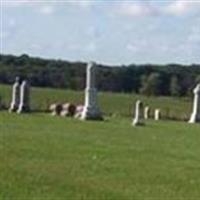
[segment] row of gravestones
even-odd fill
[[[143,104],[139,99],[136,103],[135,110],[135,114],[132,124],[134,126],[144,125],[145,124],[144,119],[146,120],[150,118],[150,107],[146,106],[143,110]],[[161,116],[161,112],[160,109],[155,109],[154,114],[154,118],[156,121],[160,120]]]
[[[146,119],[146,120],[150,118],[150,107],[148,106],[147,105],[144,109],[144,117],[143,115],[144,119]],[[154,112],[154,118],[156,121],[160,119],[161,117],[161,110],[159,109],[155,109]]]
[[[87,67],[86,87],[85,92],[85,105],[84,103],[83,109],[80,115],[80,119],[87,120],[103,120],[102,113],[99,108],[98,106],[97,97],[97,91],[95,87],[95,79],[96,75],[95,74],[96,64],[92,62],[90,62]],[[18,77],[13,87],[12,98],[12,102],[10,108],[10,112],[15,111],[19,113],[30,110],[29,95],[29,91],[30,89],[28,83],[24,80],[20,85],[20,81]],[[193,123],[200,122],[200,84],[198,84],[194,90],[194,95],[193,110],[189,123]],[[143,123],[140,123],[142,102],[138,101],[136,104],[135,113],[135,117],[133,121],[133,125],[138,125]],[[159,118],[160,114],[160,110],[158,108],[155,112],[155,117]]]
[[[14,82],[12,93],[12,99],[11,104],[9,110],[9,112],[15,112],[19,113],[26,112],[30,110],[30,100],[29,96],[30,92],[30,88],[28,82],[25,80],[21,81],[19,77],[16,77],[15,84]]]
[[[88,64],[87,69],[87,79],[85,93],[85,104],[81,113],[82,114],[79,113],[81,119],[86,120],[103,120],[102,114],[98,106],[97,99],[97,91],[95,87],[95,72],[96,64],[92,62]],[[19,113],[26,112],[30,110],[30,98],[29,96],[30,92],[30,88],[27,82],[28,81],[23,81],[21,84],[19,78],[17,77],[15,82],[13,86],[12,95],[12,100],[9,111],[11,112],[15,112]],[[62,116],[67,115],[67,111],[66,106],[68,109],[68,105],[58,105],[52,104],[54,105],[51,105],[50,109],[52,112],[53,110],[52,115],[56,115],[57,112],[61,112],[62,109]]]

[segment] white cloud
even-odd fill
[[[157,11],[156,9],[148,4],[143,4],[135,2],[126,2],[124,3],[123,3],[117,6],[116,10],[117,12],[118,13],[122,15],[136,17],[144,16],[155,15]]]
[[[95,2],[96,1],[90,0],[1,0],[3,5],[3,6],[10,7],[30,6],[34,6],[51,5],[57,5],[61,4],[65,5],[76,6],[83,8],[88,8],[92,6]]]
[[[132,52],[135,53],[139,51],[140,49],[139,50],[138,46],[131,44],[127,44],[126,49],[127,47],[127,50]]]
[[[181,15],[193,10],[197,10],[196,9],[200,10],[200,1],[196,0],[177,0],[173,2],[167,6],[164,10],[166,13],[176,15]]]
[[[29,0],[2,0],[2,2],[1,2],[3,6],[12,7],[17,7],[27,5],[29,5],[33,3],[33,1]]]
[[[12,28],[16,26],[16,20],[13,18],[12,18],[8,20],[8,27]]]
[[[78,51],[82,49],[83,47],[79,44],[68,44],[67,46],[71,52],[71,50],[74,51]]]
[[[175,0],[170,3],[160,6],[154,6],[151,4],[147,2],[132,1],[119,3],[116,5],[114,11],[119,14],[122,15],[133,17],[153,16],[169,14],[167,15],[181,15],[185,14],[189,12],[199,11],[200,13],[200,0]]]
[[[188,42],[193,43],[200,42],[200,26],[198,26],[194,25],[192,28],[190,33],[188,37]]]
[[[94,2],[95,1],[89,0],[71,0],[73,1],[68,1],[75,5],[80,6],[78,7],[88,8],[92,6]]]
[[[92,53],[96,51],[97,47],[96,43],[91,41],[91,42],[88,43],[88,45],[86,45],[85,50],[88,52]]]
[[[13,8],[20,7],[31,7],[35,9],[35,10],[40,12],[41,14],[48,15],[52,15],[50,14],[54,13],[56,4],[54,4],[60,1],[42,0],[34,0],[36,1],[30,0],[6,0],[8,1],[3,0],[3,6],[10,7],[15,7]]]
[[[42,48],[43,47],[39,44],[33,44],[29,47],[31,47],[31,49],[36,50],[41,50]]]
[[[133,53],[137,53],[142,51],[144,49],[148,49],[148,48],[151,44],[151,42],[146,40],[147,39],[139,38],[138,39],[134,41],[130,41],[126,46],[126,49],[131,52]]]
[[[10,36],[10,33],[7,31],[1,31],[0,34],[0,39],[4,39]]]
[[[42,6],[39,11],[41,11],[39,12],[45,15],[50,15],[54,13],[55,9],[53,6],[52,6],[46,5],[48,6]]]

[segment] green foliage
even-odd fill
[[[177,76],[179,77],[179,85],[181,89],[181,95],[187,95],[196,83],[195,79],[197,79],[200,74],[200,65],[196,65],[186,66],[174,64],[166,65],[152,65],[148,64],[144,65],[135,65],[134,64],[127,66],[112,66],[98,65],[97,88],[102,91],[121,92],[132,92],[139,93],[140,90],[143,94],[152,95],[172,95],[170,90],[172,77]],[[47,60],[39,58],[32,58],[25,54],[18,57],[10,55],[0,55],[0,83],[11,84],[15,80],[15,76],[20,76],[29,80],[33,86],[60,88],[66,88],[76,90],[83,90],[85,86],[85,73],[86,63],[74,62],[75,63],[59,60]],[[142,80],[143,76],[149,77],[149,85]]]
[[[171,79],[170,88],[170,92],[172,96],[180,96],[181,94],[181,88],[179,84],[179,82],[177,76],[173,76]]]
[[[198,75],[195,80],[195,83],[198,84],[200,83],[200,75]]]
[[[118,118],[114,119],[110,118],[103,122],[83,122],[78,120],[72,119],[53,117],[45,114],[18,115],[0,112],[0,136],[1,140],[0,147],[1,151],[0,156],[0,199],[5,200],[19,199],[36,200],[36,199],[55,200],[67,199],[72,200],[106,200],[111,199],[115,200],[120,199],[132,200],[151,199],[179,199],[183,200],[194,199],[199,199],[200,195],[200,191],[199,187],[200,183],[199,157],[200,153],[199,142],[200,138],[199,129],[199,125],[192,125],[185,123],[178,123],[166,121],[156,122],[150,121],[143,127],[131,127],[131,119]]]
[[[161,82],[160,79],[160,75],[157,73],[152,73],[147,77],[148,76],[143,76],[142,79],[142,86],[140,90],[140,93],[148,96],[155,96],[159,94],[160,94],[160,86]]]

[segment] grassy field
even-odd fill
[[[131,127],[131,117],[134,103],[138,98],[153,108],[160,107],[165,117],[176,119],[188,119],[191,111],[191,100],[186,98],[152,97],[145,97],[132,94],[99,93],[99,103],[105,115],[105,122],[85,122],[69,118],[50,117],[49,113],[37,112],[22,115],[10,114],[4,111],[0,112],[0,199],[5,200],[101,200],[154,200],[195,200],[200,199],[200,125],[193,125],[183,122],[167,121],[147,121],[145,127]],[[72,102],[78,104],[83,103],[83,92],[78,92],[63,90],[33,88],[31,94],[31,108],[36,111],[45,111],[50,103],[57,102]],[[0,95],[4,104],[8,107],[10,100],[11,86],[0,85]]]
[[[138,99],[142,100],[145,105],[149,105],[152,109],[152,111],[156,108],[160,108],[162,113],[163,117],[170,119],[187,120],[189,119],[192,108],[192,99],[188,98],[182,98],[160,97],[147,97],[134,94],[105,93],[99,92],[99,103],[105,115],[110,116],[115,116],[128,117],[132,116],[133,110],[135,103]],[[47,110],[49,104],[57,102],[63,103],[66,102],[71,102],[77,104],[83,104],[84,100],[83,92],[77,92],[68,90],[50,89],[32,88],[31,95],[31,107],[33,110],[42,111]],[[0,95],[4,104],[8,107],[9,103],[11,100],[11,86],[4,85],[0,85]]]
[[[140,200],[142,199],[151,200],[155,199],[160,200],[200,200],[200,125],[192,125],[182,122],[163,121],[159,122],[147,121],[145,127],[131,127],[131,121],[126,118],[109,118],[108,116],[104,122],[84,122],[77,120],[64,118],[52,117],[47,114],[29,114],[19,115],[0,112],[0,199],[5,200],[99,200]]]

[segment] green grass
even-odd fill
[[[192,105],[191,104],[192,100],[188,98],[182,98],[160,97],[147,97],[134,94],[106,93],[99,92],[99,103],[105,115],[110,116],[117,116],[128,117],[132,116],[133,110],[136,100],[141,99],[145,105],[149,105],[152,109],[152,113],[154,108],[160,108],[162,113],[163,117],[170,119],[188,120],[192,109]],[[77,104],[83,104],[84,100],[83,92],[78,92],[67,90],[52,89],[32,88],[31,93],[31,106],[33,110],[37,110],[42,111],[46,110],[51,103],[60,102],[62,103],[67,102],[71,102]],[[11,86],[4,85],[0,85],[0,95],[4,104],[8,107],[9,103],[11,100]]]
[[[162,122],[147,121],[145,127],[131,127],[131,119],[125,118],[109,118],[108,116],[104,122],[85,122],[73,119],[52,117],[47,114],[29,114],[19,115],[0,112],[0,199],[5,200],[106,200],[140,200],[144,199],[149,200],[196,200],[200,199],[200,126],[188,124],[183,122],[160,121]]]
[[[160,108],[165,118],[188,120],[191,110],[191,99],[185,98],[155,97],[147,97],[131,94],[99,93],[99,104],[106,117],[104,122],[87,122],[66,118],[52,117],[46,113],[34,113],[21,115],[11,114],[4,112],[0,112],[0,199],[5,200],[94,200],[130,200],[134,199],[138,200],[145,199],[177,200],[200,199],[200,149],[199,145],[200,137],[200,126],[188,124],[184,122],[163,121],[157,122],[149,120],[144,127],[131,127],[131,116],[135,101],[139,99],[153,108]],[[35,111],[45,111],[50,103],[59,102],[72,102],[76,104],[84,103],[83,92],[78,92],[63,90],[32,88],[31,97],[31,108]],[[11,86],[0,85],[0,95],[4,104],[8,107],[11,95]]]

